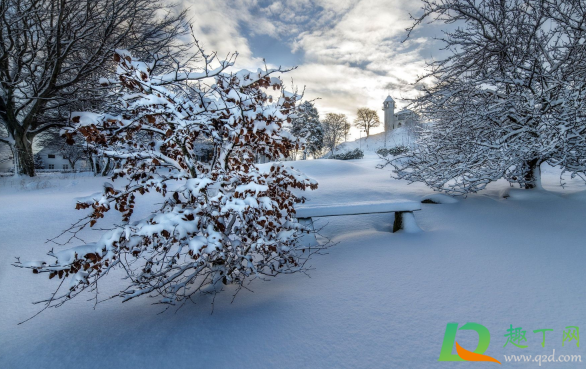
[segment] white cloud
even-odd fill
[[[388,92],[401,104],[401,99],[414,97],[416,92],[411,84],[424,72],[424,61],[421,56],[421,48],[426,44],[426,39],[411,39],[401,44],[406,35],[405,29],[412,24],[408,13],[417,10],[409,7],[408,2],[362,0],[353,3],[343,11],[338,19],[327,26],[301,33],[294,43],[294,50],[304,51],[306,64],[302,64],[294,74],[296,82],[307,86],[306,95],[310,99],[320,97],[317,103],[319,110],[324,113],[333,112],[346,113],[352,120],[358,107],[368,107],[379,111]]]
[[[269,36],[289,46],[291,50],[303,56],[298,69],[283,77],[287,79],[293,76],[296,86],[306,86],[306,98],[311,99],[319,98],[317,105],[321,113],[343,112],[353,119],[357,109],[364,106],[379,110],[388,92],[400,103],[402,98],[414,97],[416,92],[411,84],[424,70],[423,50],[429,54],[430,38],[424,36],[401,42],[406,36],[405,28],[411,25],[409,13],[417,12],[418,3],[398,0],[293,0],[284,1],[235,0],[200,0],[192,12],[194,27],[197,36],[208,50],[216,50],[222,55],[236,51],[240,53],[238,67],[253,68],[262,66],[263,55],[254,55],[250,42],[253,37],[259,35]],[[261,54],[265,50],[257,47],[257,54]]]
[[[256,5],[256,0],[232,0],[228,1],[208,0],[198,0],[197,5],[190,8],[189,17],[193,26],[195,35],[206,50],[217,51],[219,56],[223,56],[238,51],[238,67],[249,68],[262,65],[262,57],[253,56],[247,39],[241,31],[241,24],[253,24],[254,18],[249,10]],[[270,22],[261,20],[255,21],[255,27],[259,32],[270,33],[274,32],[274,28]],[[184,5],[190,7],[189,2]]]

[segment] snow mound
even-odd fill
[[[319,159],[317,160],[307,160],[284,163],[285,165],[290,166],[312,177],[337,176],[342,173],[347,176],[357,176],[372,172],[370,170],[354,163],[351,161],[328,159]]]
[[[574,201],[586,201],[586,191],[579,191],[565,196],[566,199]]]
[[[540,189],[531,189],[531,190],[515,188],[508,188],[500,192],[500,196],[507,199],[526,201],[547,201],[559,199],[561,196],[555,193]]]
[[[421,197],[421,203],[442,204],[449,204],[458,203],[459,201],[453,197],[448,195],[442,194],[436,193],[438,194],[432,194]]]

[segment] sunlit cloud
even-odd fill
[[[425,26],[408,39],[405,29],[411,25],[410,13],[418,13],[418,3],[395,0],[300,0],[278,1],[246,0],[199,0],[190,13],[196,35],[208,50],[216,50],[221,56],[238,50],[239,56],[237,66],[243,68],[253,68],[262,67],[264,58],[269,66],[298,67],[285,78],[293,78],[296,85],[301,88],[305,87],[305,98],[315,100],[321,115],[329,112],[346,113],[352,121],[358,107],[369,107],[379,111],[388,93],[397,101],[399,108],[406,105],[405,99],[413,97],[418,93],[413,84],[419,75],[424,73],[425,64],[439,49],[432,36],[438,31]]]

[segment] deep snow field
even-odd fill
[[[538,363],[505,363],[502,355],[551,355],[553,348],[559,354],[582,355],[582,363],[541,363],[545,367],[577,368],[586,366],[586,340],[577,348],[574,341],[562,344],[562,330],[567,326],[577,326],[586,333],[586,186],[581,181],[568,179],[565,188],[559,186],[559,171],[544,167],[543,181],[546,192],[528,194],[518,190],[505,200],[500,194],[510,186],[505,182],[496,183],[483,193],[461,198],[454,204],[426,204],[414,215],[423,232],[415,234],[391,233],[392,214],[364,215],[321,218],[322,233],[338,244],[313,259],[310,275],[281,276],[269,282],[255,281],[231,303],[233,287],[217,297],[212,315],[211,298],[203,295],[196,303],[158,315],[162,307],[145,298],[122,304],[117,299],[101,303],[94,309],[93,295],[76,299],[57,309],[49,309],[23,325],[16,325],[39,310],[32,302],[49,296],[58,282],[12,266],[15,255],[25,260],[51,259],[43,255],[53,246],[43,243],[83,215],[74,209],[74,198],[100,191],[104,179],[81,175],[51,175],[32,183],[11,178],[0,178],[0,368],[384,368],[463,368],[494,367],[496,363],[465,363],[437,362],[447,322],[475,322],[486,326],[491,334],[491,345],[485,353],[498,359],[506,366],[528,367]],[[390,178],[390,170],[374,169],[379,160],[371,153],[362,160],[350,161],[318,160],[288,163],[319,180],[319,190],[307,193],[310,205],[398,199],[418,200],[433,192],[419,184],[410,185]],[[505,333],[511,324],[526,330],[527,350],[506,343]],[[457,342],[472,351],[479,339],[473,331],[458,331]],[[102,299],[121,285],[117,274],[103,280],[100,289]],[[542,335],[532,331],[547,328],[555,330],[546,334],[545,347],[541,347]],[[100,231],[87,231],[82,236],[87,240],[97,239]],[[158,201],[155,195],[140,201]],[[104,224],[116,220],[111,214]]]

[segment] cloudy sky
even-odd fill
[[[281,1],[259,0],[184,0],[185,5],[190,7],[190,15],[196,36],[207,51],[218,51],[220,55],[235,51],[239,53],[238,66],[253,69],[263,66],[263,57],[269,66],[298,67],[283,77],[292,78],[295,85],[305,89],[307,99],[319,98],[316,103],[322,117],[328,112],[345,113],[352,122],[357,108],[366,106],[378,110],[382,120],[382,102],[389,93],[397,102],[399,107],[406,106],[402,98],[412,97],[415,91],[412,85],[417,75],[423,74],[425,62],[441,55],[440,44],[432,38],[441,35],[440,28],[427,25],[418,29],[406,42],[402,42],[406,36],[405,30],[411,23],[409,14],[419,14],[419,1],[383,0],[293,0]]]

